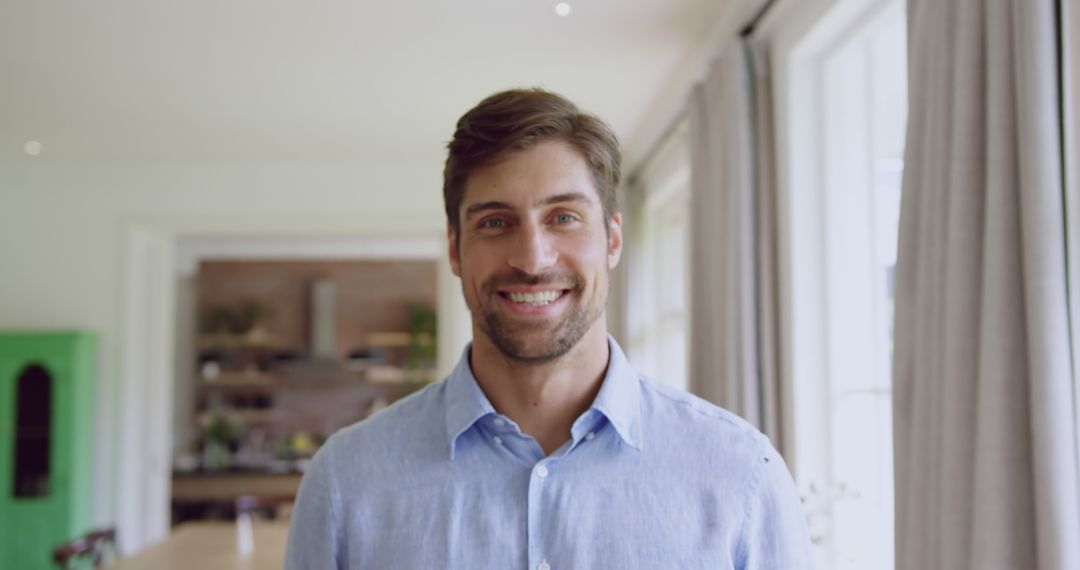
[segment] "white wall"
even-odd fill
[[[95,486],[95,521],[115,520],[121,436],[122,341],[125,313],[125,239],[132,227],[148,227],[177,234],[192,233],[276,235],[328,235],[352,233],[444,232],[439,156],[411,164],[180,164],[176,163],[54,164],[45,155],[17,164],[0,164],[0,329],[81,329],[99,333],[101,342],[98,387]]]

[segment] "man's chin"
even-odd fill
[[[555,334],[558,329],[564,326],[567,319],[567,314],[563,312],[544,315],[525,315],[515,312],[504,306],[496,305],[489,307],[485,312],[485,317],[488,322],[497,326],[507,336],[519,336],[526,340],[535,335],[539,336]]]
[[[542,364],[552,362],[565,355],[572,347],[572,345],[560,345],[550,342],[543,346],[530,345],[524,346],[518,344],[502,342],[497,342],[496,345],[504,356],[510,359],[523,364]]]
[[[589,328],[595,322],[596,317],[591,318],[575,305],[570,305],[556,315],[542,316],[524,316],[506,313],[503,307],[489,307],[483,314],[484,331],[494,346],[506,357],[521,363],[540,364],[554,361],[571,351],[582,339]]]
[[[554,361],[564,355],[572,349],[578,339],[573,340],[565,338],[565,335],[559,335],[557,330],[549,327],[531,328],[528,330],[505,330],[493,331],[489,336],[492,343],[505,357],[521,363],[538,364]]]

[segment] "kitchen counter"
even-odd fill
[[[302,476],[302,472],[276,473],[253,471],[232,471],[208,472],[174,473],[172,479],[172,499],[174,503],[213,502],[232,502],[237,497],[243,495],[286,496],[296,496]]]

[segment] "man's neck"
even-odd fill
[[[472,370],[480,387],[497,411],[513,420],[524,432],[536,439],[546,454],[550,454],[570,439],[572,424],[593,402],[601,386],[609,361],[609,349],[606,325],[602,315],[571,350],[556,360],[541,364],[527,364],[505,357],[481,331],[474,329],[474,339],[470,356]]]

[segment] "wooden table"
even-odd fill
[[[182,569],[219,570],[232,570],[236,569],[255,570],[269,569],[280,570],[284,564],[286,542],[288,531],[288,521],[256,521],[252,524],[254,549],[250,554],[244,555],[237,551],[237,523],[230,521],[187,522],[176,527],[166,539],[130,557],[116,561],[108,570],[178,570]]]

